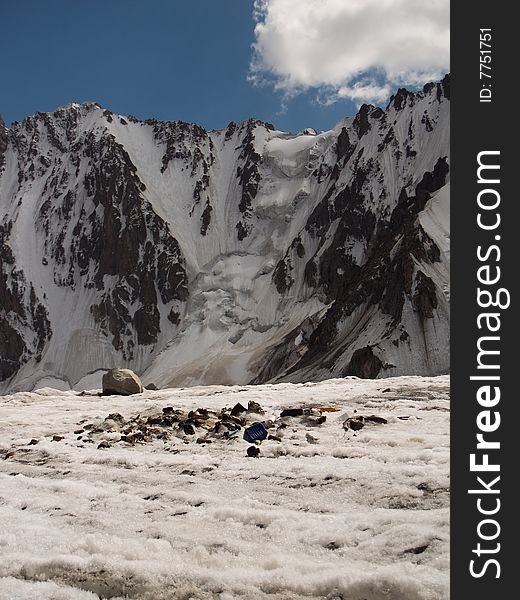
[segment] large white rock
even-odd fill
[[[130,395],[144,392],[143,391],[143,386],[139,377],[130,369],[113,368],[104,374],[102,380],[102,384],[103,394],[112,395]]]

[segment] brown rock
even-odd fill
[[[102,379],[103,395],[130,395],[144,392],[143,391],[143,386],[139,377],[132,371],[128,369],[113,368],[104,374]]]

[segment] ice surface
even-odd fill
[[[381,380],[339,379],[316,383],[234,387],[217,386],[162,390],[131,397],[103,397],[47,388],[0,397],[0,600],[173,599],[250,599],[291,600],[299,598],[365,600],[442,600],[448,598],[449,539],[449,377],[434,378],[404,377]],[[246,458],[246,441],[217,439],[205,446],[180,438],[132,446],[121,441],[104,450],[78,439],[75,431],[116,411],[127,417],[171,406],[190,410],[200,407],[216,409],[255,400],[266,409],[265,418],[276,418],[283,407],[334,407],[323,426],[306,426],[297,418],[291,418],[280,442],[269,440],[262,442],[260,459]],[[345,432],[341,425],[348,416],[373,414],[387,418],[387,425],[367,425],[358,432]],[[61,441],[52,441],[52,435],[64,436]]]

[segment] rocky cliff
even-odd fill
[[[213,132],[183,122],[163,122],[116,115],[96,104],[71,104],[52,113],[39,113],[7,128],[0,120],[0,392],[43,385],[83,387],[96,384],[105,368],[127,366],[158,386],[199,384],[318,380],[338,376],[382,377],[403,374],[440,374],[449,369],[449,76],[417,93],[399,89],[385,110],[364,104],[355,117],[342,120],[332,131],[289,134],[254,119]]]

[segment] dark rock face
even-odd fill
[[[392,96],[390,100],[389,105],[394,107],[396,111],[401,111],[406,105],[409,98],[413,103],[414,94],[410,92],[404,88],[400,88],[395,95]]]
[[[348,133],[345,127],[343,127],[338,137],[336,144],[336,151],[338,160],[344,159],[344,162],[347,162],[350,158],[355,149],[355,144],[351,143]]]
[[[20,187],[41,177],[44,182],[35,225],[35,236],[43,244],[39,257],[43,268],[51,269],[55,286],[75,291],[92,290],[93,298],[89,310],[99,329],[127,361],[134,358],[136,346],[154,346],[160,332],[160,306],[169,306],[172,324],[188,294],[188,281],[180,246],[165,223],[142,196],[145,188],[127,152],[111,134],[96,136],[92,131],[78,132],[79,110],[61,109],[52,114],[39,113],[8,132],[0,127],[0,156],[2,160],[9,143],[17,154],[20,167],[18,181]],[[14,374],[30,359],[40,360],[45,346],[53,335],[45,304],[21,269],[17,269],[9,242],[13,221],[0,221],[0,321],[3,334],[0,382]],[[45,139],[51,145],[54,157],[39,153],[37,145]],[[108,123],[112,122],[112,114],[106,111],[102,114]],[[94,105],[84,105],[85,110],[96,110]],[[26,334],[24,329],[32,330],[36,336]]]
[[[450,100],[450,74],[446,74],[444,78],[440,82],[436,84],[431,84],[436,86],[436,96],[438,101],[441,101],[443,96],[448,100]]]
[[[78,153],[89,158],[93,166],[85,173],[84,186],[93,206],[89,211],[77,201],[78,187],[60,197],[61,187],[69,181],[64,176],[47,179],[48,191],[53,196],[42,205],[38,226],[45,234],[45,254],[54,260],[54,281],[58,286],[96,288],[102,295],[91,307],[91,313],[103,332],[110,337],[113,347],[122,352],[124,359],[133,359],[135,342],[133,332],[137,333],[137,345],[155,344],[160,328],[159,303],[168,304],[174,301],[184,301],[187,297],[187,277],[179,244],[171,235],[167,225],[141,196],[145,189],[125,149],[111,135],[95,141],[88,135],[81,145],[76,143]],[[113,279],[112,285],[106,285],[106,277]]]
[[[371,347],[364,347],[366,348],[357,349],[353,354],[349,364],[343,375],[346,376],[353,375],[362,378],[376,378],[379,374],[383,365],[382,361],[375,355]]]
[[[241,151],[239,157],[240,164],[237,169],[237,177],[241,191],[240,200],[238,205],[239,211],[244,215],[236,225],[238,239],[241,241],[245,239],[251,230],[250,220],[252,203],[257,194],[260,181],[260,175],[258,167],[262,157],[255,151],[254,144],[254,130],[257,125],[264,125],[254,120],[249,120],[246,125],[246,133],[243,141],[241,145]]]
[[[410,336],[402,324],[405,306],[410,305],[418,317],[421,329],[425,319],[434,319],[440,291],[435,283],[417,265],[440,262],[440,250],[423,228],[418,217],[433,194],[446,184],[449,171],[447,157],[440,156],[431,170],[424,173],[412,192],[403,187],[390,211],[377,213],[373,208],[373,180],[384,181],[380,163],[371,159],[361,164],[362,151],[355,152],[357,145],[349,140],[347,132],[343,127],[336,143],[336,155],[355,161],[350,181],[341,185],[334,181],[308,218],[305,228],[316,249],[313,255],[306,255],[303,271],[305,285],[320,291],[331,305],[325,315],[309,332],[296,360],[291,345],[291,339],[285,340],[270,351],[268,361],[276,366],[271,369],[264,368],[253,381],[257,383],[269,380],[276,368],[289,378],[317,363],[332,371],[342,356],[351,354],[350,361],[340,374],[376,378],[395,365],[384,363],[370,346],[349,349],[343,341],[348,334],[341,323],[352,322],[354,314],[363,315],[376,311],[388,317],[384,338],[393,339],[393,345],[410,344]],[[273,282],[280,294],[289,294],[297,281],[297,271],[302,270],[301,257],[290,248],[273,273]],[[378,115],[382,127],[377,152],[381,154],[390,153],[399,161],[403,154],[393,126],[385,121],[386,117]],[[389,110],[404,111],[421,99],[421,95],[399,90],[389,103]],[[372,107],[364,105],[353,122],[360,138],[369,134],[374,113]],[[442,82],[424,90],[423,94],[434,94],[439,102],[449,98],[449,76]],[[412,159],[418,154],[413,148],[417,138],[417,125],[410,117],[405,158]],[[429,133],[436,127],[425,111],[419,124]],[[355,256],[347,249],[354,246],[359,248]],[[383,187],[380,198],[386,200],[386,191]]]
[[[16,268],[13,254],[9,242],[12,226],[10,221],[0,227],[0,381],[7,379],[17,372],[21,365],[29,360],[32,355],[38,363],[41,359],[41,354],[46,343],[50,338],[52,334],[47,310],[38,297],[32,284],[28,283],[23,271]],[[29,340],[23,334],[28,327],[33,333]]]
[[[375,232],[375,216],[359,208],[363,204],[356,205],[356,197],[348,187],[342,193],[347,195],[350,201],[351,212],[344,212],[336,231],[334,240],[327,251],[314,258],[314,278],[308,277],[307,284],[322,288],[333,303],[325,316],[309,338],[309,350],[292,369],[318,361],[327,352],[338,336],[337,324],[363,306],[376,305],[382,312],[390,317],[390,330],[397,328],[401,320],[404,305],[407,298],[411,300],[416,260],[433,263],[439,260],[439,249],[424,231],[417,218],[432,193],[444,185],[449,168],[445,159],[441,157],[436,164],[433,172],[426,173],[416,188],[415,196],[408,198],[404,189],[387,223],[381,223]],[[424,274],[419,271],[413,302],[420,314],[427,317],[436,305],[435,288]],[[366,240],[367,256],[362,268],[343,252],[347,236],[355,239]],[[330,214],[331,220],[335,220],[337,213],[333,208]],[[342,274],[338,277],[338,268]],[[332,202],[338,202],[337,197]]]
[[[20,365],[25,348],[25,345],[21,336],[9,323],[4,317],[0,317],[0,380],[6,380],[17,371]]]
[[[200,231],[201,235],[205,236],[207,232],[211,222],[211,214],[213,209],[208,200],[201,218],[201,227]]]
[[[7,131],[3,120],[0,115],[0,171],[3,168],[5,160],[5,152],[7,149]]]
[[[371,106],[372,105],[363,104],[360,109],[354,120],[354,126],[357,131],[359,139],[362,137],[370,130],[371,126],[369,119],[369,115],[375,107]]]
[[[431,278],[425,275],[422,271],[418,271],[415,280],[415,290],[413,298],[413,303],[414,307],[424,320],[425,318],[432,319],[434,315],[433,313],[438,304],[435,285]]]

